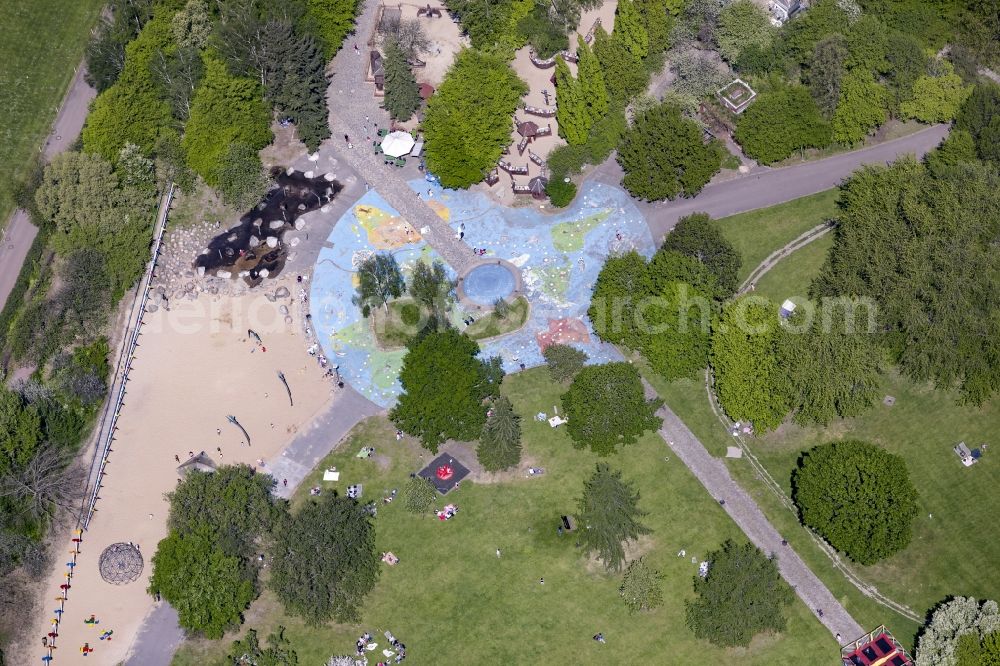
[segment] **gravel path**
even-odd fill
[[[750,496],[732,478],[723,462],[711,456],[697,438],[669,408],[664,406],[657,413],[664,421],[659,433],[671,449],[693,473],[715,499],[724,501],[723,508],[755,545],[766,553],[776,553],[779,571],[813,613],[824,613],[818,619],[833,634],[850,640],[863,634],[863,630],[828,589],[815,575],[789,545],[782,545],[782,537],[770,523]]]

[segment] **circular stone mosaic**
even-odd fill
[[[116,543],[107,547],[102,553],[99,559],[99,567],[100,575],[106,582],[117,585],[131,583],[138,579],[144,567],[144,560],[138,548],[132,544],[124,543]]]

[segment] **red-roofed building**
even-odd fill
[[[913,666],[914,662],[902,646],[883,625],[866,635],[841,648],[843,666]]]

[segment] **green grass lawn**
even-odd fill
[[[716,221],[723,234],[742,255],[742,263],[738,279],[743,280],[769,255],[806,231],[837,215],[836,199],[840,191],[836,188],[828,190],[771,207],[752,211],[720,219]]]
[[[476,321],[466,328],[464,332],[475,340],[481,340],[506,334],[520,329],[527,320],[530,313],[530,307],[526,298],[521,296],[510,303],[508,315],[503,318],[497,317],[493,311],[476,319]]]
[[[980,408],[958,405],[956,393],[919,385],[893,374],[886,379],[885,392],[897,398],[893,408],[880,403],[859,418],[843,420],[825,428],[786,425],[754,445],[755,452],[775,478],[790,491],[790,476],[801,451],[817,444],[841,438],[856,438],[871,441],[904,458],[912,481],[920,494],[912,544],[901,553],[878,565],[858,568],[867,580],[877,584],[884,593],[923,612],[950,594],[1000,599],[1000,572],[995,565],[1000,559],[1000,539],[996,539],[995,517],[1000,511],[1000,497],[995,490],[1000,484],[1000,442],[997,438],[997,427],[1000,422],[1000,398]],[[971,449],[984,443],[991,445],[981,461],[970,468],[963,467],[951,447],[964,440]]]
[[[388,312],[381,308],[373,309],[371,326],[379,347],[383,349],[402,349],[427,321],[426,317],[422,316],[423,307],[414,300],[408,297],[389,302]],[[509,314],[503,319],[497,317],[491,312],[478,317],[472,325],[464,328],[463,332],[475,340],[481,340],[506,334],[517,330],[525,324],[530,312],[530,307],[526,298],[518,297],[510,306]],[[458,325],[457,319],[453,324]]]
[[[903,643],[912,648],[914,638],[919,625],[878,604],[861,593],[833,565],[829,559],[814,541],[807,530],[800,525],[796,515],[783,505],[771,490],[759,478],[756,471],[746,459],[725,459],[731,474],[756,501],[769,520],[854,618],[864,627],[872,628],[885,623]],[[712,455],[722,457],[732,440],[713,412],[709,403],[704,381],[682,380],[669,382],[644,368],[643,374],[665,401],[693,432]],[[783,472],[768,456],[757,456],[762,458],[768,471],[776,477]],[[868,579],[868,572],[860,571],[868,582],[873,582],[886,593],[879,579]],[[788,492],[788,475],[786,470],[784,488]],[[759,445],[750,444],[755,452]]]
[[[378,549],[392,551],[401,559],[397,567],[384,566],[380,582],[364,604],[362,624],[311,628],[283,616],[269,593],[249,610],[246,625],[265,632],[283,623],[302,664],[319,664],[333,654],[352,652],[355,639],[365,630],[390,630],[407,645],[411,664],[644,663],[695,664],[831,664],[838,656],[835,641],[799,600],[787,608],[788,628],[784,634],[759,636],[748,649],[721,649],[696,639],[684,623],[684,601],[692,596],[691,581],[697,570],[690,557],[700,558],[727,538],[745,539],[740,531],[657,435],[650,434],[609,461],[638,487],[651,535],[640,542],[638,550],[664,574],[665,606],[649,613],[630,615],[617,595],[621,574],[609,574],[575,548],[574,534],[557,535],[558,516],[573,512],[584,481],[598,459],[590,452],[573,449],[565,431],[534,420],[529,415],[552,410],[563,390],[540,368],[509,376],[503,385],[523,419],[525,463],[545,468],[546,474],[533,478],[513,473],[486,483],[465,482],[437,505],[453,502],[461,509],[451,522],[407,514],[401,501],[380,505],[376,520]],[[377,499],[393,488],[402,488],[408,476],[431,458],[408,440],[397,444],[390,424],[378,416],[359,425],[342,446],[316,469],[336,465],[342,473],[338,488],[361,481],[367,498]],[[188,641],[173,661],[178,666],[211,663],[225,652],[232,637],[220,642]],[[307,501],[307,487],[322,484],[317,470],[304,483],[292,503]],[[352,456],[364,444],[378,447],[376,460],[358,460]],[[600,630],[609,642],[602,646],[590,638]]]
[[[0,121],[0,227],[6,224],[13,207],[13,185],[23,177],[49,132],[76,66],[80,63],[86,43],[104,0],[8,0],[3,4],[6,36],[0,43],[0,88],[3,92],[6,120]]]
[[[834,241],[834,233],[828,232],[783,258],[757,281],[754,294],[769,298],[774,303],[780,303],[785,299],[790,297],[796,300],[808,298],[808,291],[811,283],[818,274]]]

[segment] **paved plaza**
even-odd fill
[[[621,358],[613,346],[599,342],[586,315],[591,289],[607,255],[634,249],[649,257],[655,245],[644,219],[623,190],[598,183],[587,184],[571,208],[548,216],[532,208],[505,208],[476,192],[447,190],[420,180],[409,183],[457,236],[463,230],[471,261],[473,247],[487,250],[475,263],[501,259],[518,268],[530,310],[529,320],[519,331],[481,342],[484,355],[500,355],[507,371],[542,364],[541,350],[550,343],[569,343],[585,351],[594,363]],[[401,389],[397,378],[405,350],[379,350],[370,324],[351,301],[355,291],[356,267],[371,251],[391,251],[408,277],[416,261],[441,258],[420,233],[375,191],[369,191],[341,217],[322,248],[312,277],[311,296],[313,324],[326,356],[339,366],[342,377],[365,397],[382,406],[391,406]],[[481,312],[457,303],[450,318],[461,331],[466,316],[480,317]]]

